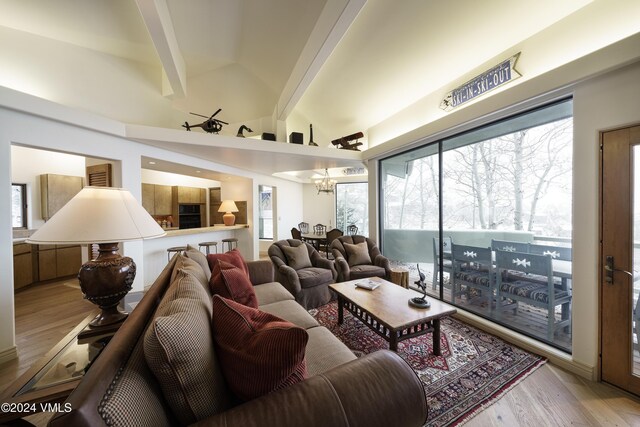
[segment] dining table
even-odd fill
[[[307,241],[308,242],[317,250],[319,250],[320,246],[324,244],[325,243],[327,238],[327,234],[325,233],[303,233],[305,234],[301,234],[303,241]]]

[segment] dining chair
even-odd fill
[[[480,299],[483,301],[487,300],[491,311],[495,286],[495,277],[493,269],[492,252],[491,247],[478,247],[472,246],[451,244],[452,270],[451,302],[455,302],[455,297],[459,295],[463,294],[462,286],[466,287],[464,293],[469,303],[472,299],[471,290],[475,289],[479,295],[472,300]]]
[[[529,247],[529,243],[523,242],[519,242],[499,240],[491,239],[491,247],[493,251],[500,251],[513,252],[528,253],[530,252]]]
[[[330,246],[333,241],[337,238],[343,236],[343,231],[335,228],[326,233],[326,239],[320,242],[320,246],[325,252],[327,259],[331,259],[332,255],[330,250]]]
[[[500,319],[502,310],[502,298],[542,308],[547,310],[547,332],[546,337],[548,341],[552,341],[556,329],[563,327],[569,327],[571,323],[571,294],[565,290],[555,286],[553,274],[552,259],[550,255],[542,255],[498,250],[495,254],[496,271],[497,311],[497,318]],[[562,312],[567,314],[561,316],[560,320],[556,319],[555,307],[562,306]],[[514,309],[514,313],[517,314],[517,304]]]
[[[326,232],[326,226],[322,224],[317,224],[313,227],[314,233],[315,234],[325,234]]]
[[[347,231],[347,235],[356,235],[358,232],[358,227],[354,224],[350,224],[352,225],[347,226],[346,233]]]
[[[309,224],[305,222],[302,222],[298,224],[298,228],[302,234],[305,234],[309,232]]]
[[[433,265],[432,288],[435,290],[437,287],[437,280],[439,276],[440,241],[438,237],[433,237]],[[443,242],[443,272],[451,275],[452,271],[451,251],[452,239],[451,237],[444,237]],[[444,278],[441,278],[442,282],[444,286]]]
[[[552,259],[556,259],[560,260],[571,261],[572,259],[572,249],[569,247],[564,247],[548,245],[529,244],[529,252],[533,254],[550,255]]]
[[[294,227],[291,230],[292,238],[298,240],[302,240],[301,231],[298,229]]]

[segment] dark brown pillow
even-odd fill
[[[348,257],[348,263],[350,267],[358,265],[371,264],[371,259],[369,254],[368,247],[366,242],[360,242],[362,243],[355,244],[343,243]]]
[[[216,351],[229,389],[239,398],[246,401],[302,381],[307,375],[305,352],[308,336],[306,330],[278,317],[215,295],[213,299],[213,313],[212,328]]]
[[[296,247],[290,246],[282,246],[281,248],[287,259],[287,265],[291,267],[295,270],[299,270],[303,268],[307,268],[312,266],[309,256],[308,251],[306,244],[302,244]]]
[[[258,308],[258,301],[252,284],[244,272],[239,268],[230,263],[221,260],[217,260],[214,265],[210,282],[210,290],[213,295],[217,294],[249,307]]]

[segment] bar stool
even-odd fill
[[[171,247],[167,249],[168,262],[171,258],[171,254],[175,252],[182,252],[187,250],[187,247],[185,246],[174,246],[176,247]]]
[[[238,238],[233,237],[231,238],[226,238],[222,239],[222,250],[224,253],[225,247],[225,243],[229,244],[228,245],[228,249],[229,251],[233,249],[233,245],[235,242],[235,248],[237,248],[238,242]]]
[[[206,242],[202,242],[198,244],[200,251],[204,246],[206,255],[209,255],[210,253],[210,248],[212,245],[215,249],[215,253],[218,253],[217,246],[218,242],[216,241],[210,241]]]

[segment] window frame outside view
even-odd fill
[[[12,227],[15,229],[22,229],[27,228],[26,217],[26,209],[25,205],[26,193],[26,184],[18,184],[12,183]]]
[[[273,240],[273,187],[264,185],[259,185],[259,239]]]
[[[560,101],[380,160],[380,196],[381,244],[383,252],[392,262],[410,269],[410,284],[418,278],[417,265],[427,278],[427,292],[433,296],[554,346],[566,352],[571,352],[571,291],[572,180],[573,133],[572,99]],[[562,253],[567,260],[550,260],[553,271],[546,281],[531,273],[499,269],[495,261],[495,245],[490,252],[493,260],[486,267],[472,260],[452,262],[450,242],[462,251],[463,246],[488,249],[493,241],[521,242],[523,246],[510,244],[528,255],[518,255],[519,262],[529,263],[538,250],[552,258]],[[554,281],[556,291],[549,291],[545,297],[535,281],[536,296],[522,287],[516,291],[512,279],[519,275],[522,282],[536,278],[550,290]],[[471,275],[475,281],[484,280],[488,290],[469,282]],[[492,278],[483,273],[476,276],[483,269],[491,270]],[[477,268],[469,274],[468,267]]]
[[[347,234],[347,226],[354,224],[358,227],[357,235],[368,236],[369,223],[368,222],[368,182],[350,182],[348,183],[337,183],[335,192],[336,202],[336,228]]]

